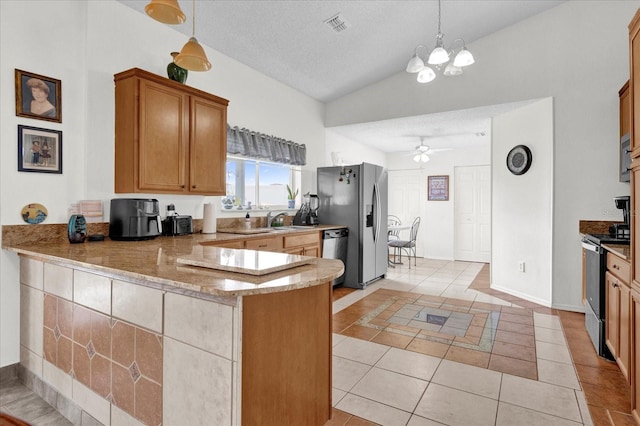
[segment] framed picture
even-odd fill
[[[62,132],[28,126],[18,125],[18,171],[29,172],[53,173],[62,174]]]
[[[449,201],[449,175],[444,175],[442,176],[428,176],[428,201]]]
[[[15,68],[16,108],[16,115],[18,116],[50,121],[61,123],[61,81],[56,79],[16,69]]]

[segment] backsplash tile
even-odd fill
[[[68,300],[72,300],[73,294],[73,269],[47,263],[44,266],[44,290],[45,292],[59,296]]]
[[[142,374],[157,383],[162,384],[162,341],[161,337],[136,327],[135,331],[136,339],[136,362]]]
[[[41,320],[42,342],[45,360],[59,370],[58,379],[69,376],[69,382],[74,379],[74,389],[80,389],[80,398],[89,400],[97,407],[95,412],[101,418],[107,415],[104,404],[112,403],[128,415],[147,425],[162,425],[163,336],[73,303],[51,294],[45,293],[43,300],[44,315]],[[99,395],[104,403],[96,400]]]
[[[43,290],[43,275],[44,265],[42,261],[27,258],[20,256],[20,283],[40,290]],[[3,237],[2,244],[7,244]]]
[[[73,283],[74,281],[73,292],[73,300],[74,302],[109,315],[111,314],[111,280],[108,278],[85,272],[74,270]]]
[[[43,353],[43,330],[44,292],[25,285],[20,285],[20,343],[40,357]]]
[[[121,321],[117,321],[112,329],[112,360],[124,366],[130,366],[134,360],[135,342],[135,327]]]
[[[117,280],[113,280],[112,287],[112,316],[122,319],[144,327],[162,334],[163,292],[159,290],[129,283]]]

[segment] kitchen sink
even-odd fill
[[[308,226],[292,225],[290,226],[286,226],[270,227],[271,231],[279,232],[283,232],[295,230],[310,230],[315,228],[312,226]]]

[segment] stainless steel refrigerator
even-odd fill
[[[388,265],[387,224],[388,177],[386,169],[377,165],[363,163],[358,165],[317,168],[317,179],[319,203],[318,216],[320,224],[345,225],[349,230],[344,286],[363,289],[371,282],[386,275]]]

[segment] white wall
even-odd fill
[[[331,126],[343,125],[550,97],[554,97],[554,207],[552,228],[537,231],[553,235],[552,282],[553,288],[552,299],[554,307],[581,310],[581,254],[577,223],[582,219],[618,220],[622,217],[613,207],[613,196],[629,194],[629,184],[618,183],[618,91],[629,77],[628,25],[639,5],[634,1],[589,1],[573,0],[468,45],[477,62],[456,79],[439,78],[424,86],[415,82],[415,76],[401,72],[387,79],[327,104],[326,125]]]
[[[426,192],[428,175],[449,175],[449,201],[428,201],[426,195],[424,198],[425,202],[421,209],[423,213],[417,241],[419,246],[418,254],[433,259],[454,260],[454,196],[456,188],[454,173],[454,167],[459,166],[486,165],[491,163],[491,151],[489,146],[439,152],[430,156],[430,162],[419,165],[412,160],[413,156],[402,153],[387,154],[387,163],[389,170],[406,170],[420,168],[422,175],[421,182],[421,190]]]
[[[164,76],[171,51],[179,50],[187,40],[183,34],[115,1],[41,1],[35,2],[3,0],[0,4],[0,93],[0,139],[0,224],[5,225],[21,224],[20,210],[26,204],[39,201],[49,209],[49,217],[45,223],[66,223],[68,205],[81,199],[99,199],[105,202],[105,220],[108,220],[108,200],[119,195],[113,194],[114,92],[113,74],[136,66]],[[306,176],[312,176],[316,166],[324,165],[324,105],[210,48],[205,49],[214,68],[205,73],[190,72],[187,84],[230,100],[228,115],[229,123],[307,144]],[[14,67],[62,80],[62,124],[15,117]],[[17,172],[17,124],[22,124],[63,131],[63,175]],[[18,260],[16,255],[3,251],[0,255],[0,367],[19,362],[19,305]],[[162,208],[171,201],[179,212],[201,219],[203,201],[218,201],[218,197],[184,196],[158,196]]]
[[[324,166],[332,166],[333,164],[331,156],[332,152],[338,152],[343,160],[343,164],[358,164],[365,162],[386,167],[387,163],[387,154],[379,150],[359,143],[345,137],[328,128],[326,131]]]
[[[494,118],[492,128],[492,215],[492,233],[491,284],[493,288],[548,306],[552,304],[552,235],[549,231],[552,227],[553,189],[553,99],[546,99]],[[513,175],[504,165],[507,154],[515,145],[525,144],[532,152],[531,168],[523,175]],[[525,273],[518,272],[519,261],[525,261]]]

